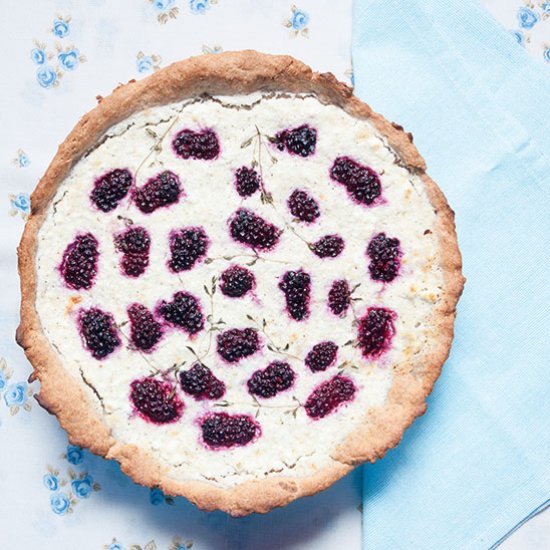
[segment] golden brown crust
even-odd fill
[[[451,347],[456,305],[464,283],[454,224],[454,215],[440,190],[425,172],[425,163],[412,143],[412,137],[400,127],[390,123],[352,95],[352,90],[329,73],[319,74],[292,57],[261,54],[253,50],[195,57],[173,64],[138,82],[132,81],[115,89],[109,97],[102,98],[97,107],[83,117],[59,148],[55,157],[31,197],[32,210],[18,250],[22,297],[20,326],[17,332],[17,340],[33,365],[41,386],[38,402],[59,419],[71,442],[88,448],[93,452],[120,462],[122,469],[137,482],[149,486],[159,486],[168,494],[185,496],[203,510],[221,509],[236,516],[257,512],[263,513],[301,497],[313,494],[329,486],[361,463],[378,459],[399,442],[405,429],[426,410],[425,400],[437,378]],[[394,372],[394,382],[383,408],[369,410],[363,427],[350,435],[333,453],[331,465],[306,478],[272,477],[227,488],[200,481],[176,481],[165,475],[161,464],[138,448],[115,441],[97,409],[88,399],[80,381],[68,374],[43,332],[35,309],[37,236],[48,206],[60,184],[80,157],[113,125],[145,107],[178,101],[205,93],[229,95],[250,93],[258,90],[315,93],[322,102],[336,104],[355,117],[370,120],[385,137],[403,165],[421,177],[437,216],[441,263],[445,283],[434,315],[437,320],[430,354],[417,363],[413,360]]]

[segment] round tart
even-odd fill
[[[452,213],[407,134],[375,113],[330,74],[318,74],[294,58],[247,52],[203,56],[176,63],[141,81],[120,86],[77,124],[60,148],[32,196],[32,209],[19,250],[22,291],[21,324],[17,335],[41,383],[39,402],[58,418],[72,442],[117,462],[136,482],[186,497],[204,510],[222,509],[236,516],[265,511],[326,488],[361,462],[376,460],[398,443],[404,431],[426,408],[425,401],[451,348],[455,308],[463,283]]]

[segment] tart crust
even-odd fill
[[[203,510],[221,509],[234,516],[242,516],[255,512],[263,513],[301,497],[314,494],[326,488],[363,462],[374,462],[399,443],[405,430],[427,407],[426,400],[450,351],[457,302],[464,284],[454,222],[454,215],[441,191],[425,171],[425,163],[412,142],[412,135],[372,111],[370,107],[353,96],[351,88],[340,82],[330,73],[317,73],[301,62],[289,56],[267,55],[250,50],[195,57],[175,63],[138,82],[134,81],[119,86],[106,98],[98,97],[99,104],[82,118],[60,146],[57,153],[31,197],[32,209],[18,251],[22,298],[20,324],[15,337],[35,369],[30,379],[40,379],[41,387],[37,400],[44,408],[56,416],[73,444],[88,448],[94,453],[119,462],[123,471],[136,482],[151,487],[160,487],[167,495],[184,496]],[[116,441],[78,382],[64,368],[55,350],[44,335],[35,306],[37,282],[36,262],[37,236],[46,215],[47,209],[59,186],[79,160],[110,127],[136,112],[151,106],[165,104],[204,94],[215,95],[239,95],[258,91],[271,91],[315,94],[321,102],[337,105],[354,117],[368,119],[387,140],[402,165],[422,179],[437,218],[436,233],[444,281],[441,297],[433,312],[434,326],[438,335],[419,359],[412,359],[394,372],[393,383],[383,407],[368,411],[363,426],[352,433],[331,452],[331,465],[311,475],[302,477],[274,476],[226,488],[204,481],[176,481],[168,477],[155,459],[135,446]]]

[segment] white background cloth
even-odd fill
[[[67,450],[67,438],[55,421],[33,401],[37,387],[24,382],[32,370],[12,338],[17,325],[19,297],[15,251],[28,207],[26,195],[32,191],[61,141],[82,114],[94,106],[96,95],[106,95],[120,82],[142,77],[174,60],[211,51],[252,48],[267,52],[292,54],[321,71],[332,71],[339,79],[350,82],[351,0],[303,0],[296,5],[282,0],[41,0],[27,0],[6,6],[2,20],[3,75],[0,96],[2,103],[2,138],[0,142],[0,174],[2,182],[0,197],[0,280],[2,284],[0,299],[0,489],[0,548],[10,548],[139,550],[184,549],[191,540],[195,549],[359,549],[361,543],[360,472],[355,473],[322,494],[266,515],[237,520],[220,513],[203,514],[182,499],[166,500],[161,494],[136,486],[119,471],[116,465],[76,449]],[[505,546],[508,550],[539,548],[550,540],[548,522],[541,518],[524,527]],[[483,0],[514,31],[520,0]],[[523,28],[524,43],[544,61],[540,30]],[[550,42],[550,27],[542,17],[538,29],[545,24]]]

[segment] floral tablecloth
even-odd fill
[[[0,494],[0,548],[147,550],[175,550],[192,547],[203,550],[273,548],[335,548],[342,544],[351,550],[360,548],[361,532],[360,495],[360,471],[353,474],[322,495],[302,501],[268,515],[237,520],[220,513],[204,514],[182,498],[171,499],[158,491],[136,486],[115,465],[69,444],[57,421],[38,406],[33,397],[38,385],[26,383],[32,369],[14,342],[19,297],[15,250],[29,209],[29,195],[55,152],[56,147],[82,114],[94,106],[97,95],[106,95],[120,82],[143,77],[171,62],[192,55],[248,48],[294,55],[322,71],[333,71],[341,80],[350,80],[351,0],[340,1],[336,10],[331,0],[302,0],[294,6],[291,1],[217,0],[45,0],[11,3],[0,24],[5,57],[2,93],[4,136],[0,144],[0,170],[3,186],[0,213],[0,275],[3,291],[0,301]]]
[[[510,30],[520,45],[526,48],[533,56],[546,63],[550,64],[550,1],[544,0],[533,1],[529,0],[481,0],[481,2],[494,16],[500,23]]]
[[[30,207],[29,195],[55,152],[56,147],[83,113],[93,107],[97,95],[106,95],[120,82],[142,77],[175,60],[191,55],[246,48],[294,55],[319,70],[332,72],[343,81],[353,82],[350,60],[351,0],[302,0],[296,5],[284,0],[149,0],[45,0],[11,3],[1,22],[4,55],[2,97],[3,138],[0,143],[0,171],[3,189],[0,195],[0,278],[3,290],[0,300],[0,475],[0,548],[144,550],[197,548],[209,550],[361,548],[360,469],[319,496],[303,500],[267,515],[235,520],[221,513],[203,514],[182,498],[171,499],[158,491],[136,486],[113,464],[69,444],[58,423],[34,402],[37,384],[26,382],[32,369],[13,340],[18,320],[19,294],[15,250]],[[550,3],[507,0],[482,0],[524,45],[544,62],[550,62]]]

